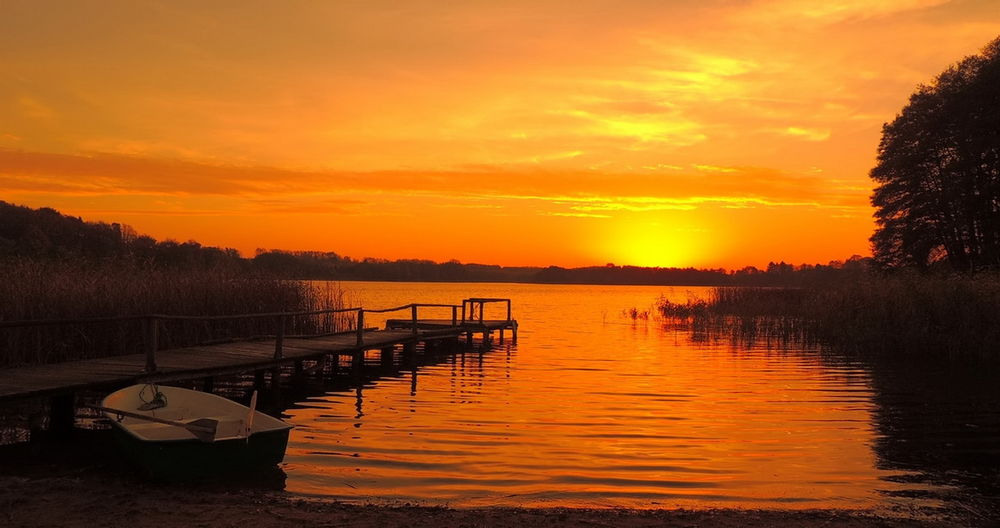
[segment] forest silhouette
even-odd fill
[[[578,268],[550,267],[514,267],[453,261],[441,263],[418,259],[391,260],[372,258],[355,259],[332,252],[306,251],[297,252],[259,249],[253,258],[243,258],[236,249],[204,246],[195,241],[179,242],[172,240],[159,241],[149,236],[139,234],[130,226],[118,223],[86,222],[80,218],[64,215],[50,208],[33,209],[0,201],[0,259],[26,259],[50,262],[87,260],[100,261],[114,260],[129,266],[200,270],[223,267],[291,279],[438,282],[502,282],[570,284],[669,285],[735,286],[739,285],[780,286],[803,285],[838,280],[865,272],[871,260],[855,255],[845,260],[813,265],[794,265],[783,262],[772,262],[764,269],[748,266],[738,270],[682,268],[658,268],[611,264]]]

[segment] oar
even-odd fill
[[[245,427],[244,436],[248,441],[252,430],[258,394],[257,390],[253,391],[249,407],[249,412],[247,417],[245,421]]]
[[[203,442],[213,442],[215,439],[218,421],[214,419],[206,418],[197,419],[190,422],[183,422],[165,419],[123,410],[98,406],[89,406],[92,408],[105,412],[119,415],[178,427],[185,429],[192,433],[197,439]]]

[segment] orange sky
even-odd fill
[[[256,248],[333,251],[354,257],[413,258],[521,265],[626,264],[733,268],[775,260],[815,263],[867,253],[872,225],[868,179],[883,122],[893,119],[915,87],[1000,34],[1000,9],[995,0],[678,0],[259,2],[5,0],[0,6],[0,199],[26,206],[49,206],[87,219],[124,222],[149,235],[236,248],[251,256]]]

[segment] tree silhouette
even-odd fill
[[[938,262],[946,262],[955,269],[964,271],[1000,267],[1000,37],[985,46],[980,54],[967,57],[942,73],[929,85],[920,85],[894,121],[884,125],[878,152],[878,164],[869,174],[877,184],[871,199],[876,211],[877,228],[871,239],[876,261],[886,267],[915,266],[925,268]]]

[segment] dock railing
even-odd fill
[[[355,333],[357,347],[364,346],[365,322],[365,314],[378,314],[409,310],[413,336],[419,335],[419,317],[421,308],[451,308],[451,326],[458,326],[465,323],[466,301],[462,305],[425,303],[413,303],[385,309],[366,309],[362,307],[305,311],[256,313],[224,315],[184,315],[150,314],[123,316],[37,320],[0,321],[0,330],[16,328],[33,328],[49,326],[60,326],[89,325],[107,323],[139,323],[141,330],[141,347],[145,355],[145,371],[156,372],[156,351],[160,349],[162,340],[160,335],[163,324],[169,321],[199,321],[203,322],[272,319],[275,339],[274,360],[282,360],[284,341],[289,321],[299,317],[324,316],[334,316],[338,314],[354,314],[354,328],[346,331]],[[242,336],[242,340],[264,337],[259,335]],[[330,322],[325,326],[336,330],[337,324]],[[491,302],[496,300],[484,299],[472,299],[478,302]],[[461,320],[459,316],[460,308],[462,312]],[[508,300],[508,319],[510,313]]]
[[[84,318],[73,318],[38,320],[0,321],[0,329],[23,328],[33,328],[49,326],[68,326],[91,325],[106,323],[139,323],[141,327],[141,343],[146,359],[145,371],[156,372],[155,352],[160,348],[160,331],[163,324],[168,321],[197,321],[204,322],[273,319],[275,344],[274,359],[278,360],[282,359],[283,343],[289,321],[297,317],[333,315],[352,312],[358,314],[357,323],[358,329],[363,332],[363,322],[360,318],[363,308],[343,308],[306,311],[279,312],[221,315],[183,315],[153,314]],[[242,336],[247,339],[263,337],[258,335]],[[325,326],[335,329],[336,323],[330,323]]]
[[[510,323],[512,320],[512,311],[511,300],[508,298],[469,298],[462,301],[462,324],[469,322],[477,322],[483,325],[484,319],[485,305],[489,303],[501,303],[506,304],[506,322]],[[475,308],[478,307],[478,312]]]
[[[396,307],[383,309],[360,309],[358,315],[358,320],[363,321],[365,313],[388,313],[406,310],[410,310],[411,327],[413,335],[419,334],[419,308],[451,308],[452,326],[458,326],[458,313],[459,305],[426,303],[412,303]],[[359,325],[357,335],[357,346],[363,345],[363,325]]]

